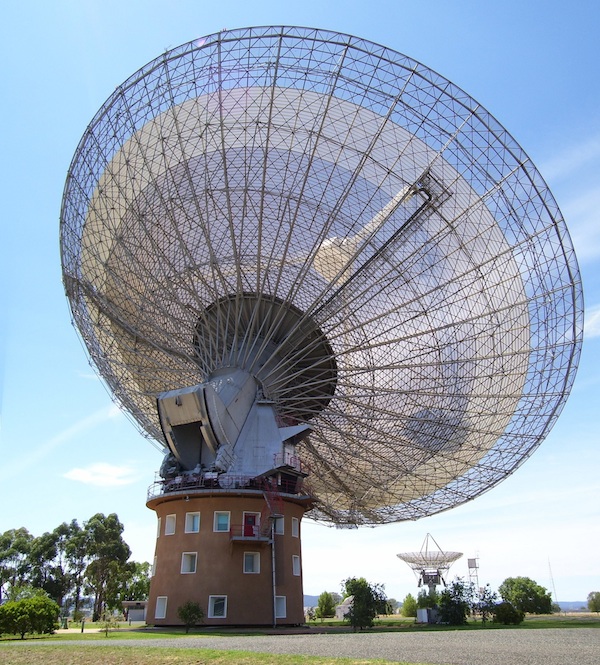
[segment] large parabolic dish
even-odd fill
[[[166,446],[156,409],[157,394],[206,381],[224,368],[236,367],[253,376],[285,425],[310,424],[313,432],[297,447],[317,502],[311,516],[341,524],[375,524],[422,517],[470,500],[511,474],[539,445],[558,417],[574,379],[582,337],[582,297],[579,271],[569,236],[557,204],[532,162],[505,129],[475,100],[443,77],[404,55],[368,41],[333,32],[291,27],[265,27],[220,32],[164,53],[120,85],[93,118],[77,149],[68,174],[61,215],[61,246],[64,282],[76,325],[97,368],[118,401],[148,437]]]

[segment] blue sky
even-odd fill
[[[564,600],[584,600],[589,592],[600,590],[600,465],[599,430],[600,348],[600,43],[597,38],[600,7],[594,0],[575,0],[569,3],[536,0],[407,2],[403,0],[271,2],[206,1],[23,0],[0,8],[2,90],[0,150],[1,238],[0,315],[0,532],[25,525],[36,536],[73,517],[83,522],[97,512],[117,512],[125,526],[125,537],[138,561],[153,559],[155,515],[145,507],[145,495],[163,456],[114,405],[89,362],[71,322],[61,282],[58,234],[60,203],[68,166],[84,129],[102,103],[125,78],[166,49],[225,28],[278,24],[312,26],[355,34],[411,56],[454,82],[488,108],[521,144],[547,180],[568,223],[580,262],[586,303],[586,335],[579,371],[571,396],[557,425],[537,452],[505,482],[468,505],[419,521],[351,531],[330,529],[307,521],[303,522],[304,592],[338,591],[341,579],[356,574],[384,584],[389,595],[400,599],[417,588],[411,569],[396,558],[397,552],[418,550],[429,531],[443,548],[465,552],[450,573],[467,577],[467,557],[479,556],[480,582],[496,587],[508,576],[529,575]]]

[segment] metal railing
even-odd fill
[[[156,478],[154,482],[149,486],[147,493],[147,500],[169,493],[202,490],[226,491],[234,489],[240,489],[264,491],[264,484],[262,479],[239,475],[206,473],[204,474],[183,474],[171,479]],[[288,480],[284,478],[277,486],[276,492],[286,494],[298,494],[302,486],[301,479]]]

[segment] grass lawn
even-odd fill
[[[53,635],[29,636],[23,642],[14,636],[1,636],[0,641],[0,664],[5,665],[96,665],[100,662],[104,665],[209,665],[382,665],[390,661],[263,654],[239,651],[155,648],[136,647],[134,641],[141,638],[180,638],[186,635],[184,628],[158,629],[124,625],[106,635],[101,629],[101,624],[86,623],[83,634],[75,625],[68,631],[60,631]],[[528,616],[520,626],[506,626],[488,623],[485,627],[479,622],[471,622],[465,627],[419,625],[412,620],[395,617],[381,618],[369,632],[398,632],[454,630],[540,629],[553,628],[600,628],[600,617],[595,614],[578,613],[567,615]],[[190,635],[196,637],[226,635],[258,635],[275,632],[258,629],[243,630],[204,628],[190,630]],[[308,632],[349,632],[348,626],[339,622],[326,620],[312,624]],[[111,646],[111,638],[132,640],[131,646]],[[90,644],[52,644],[58,640],[77,641],[83,640]]]
[[[32,642],[22,646],[5,644],[0,647],[0,660],[3,665],[99,665],[138,665],[142,663],[146,665],[335,665],[384,665],[391,661],[377,660],[362,660],[342,658],[327,658],[273,654],[261,654],[249,652],[234,651],[156,648],[114,647],[107,643],[100,647],[92,645],[88,647],[77,645],[49,645]],[[406,663],[403,665],[419,665]]]

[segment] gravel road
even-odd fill
[[[173,639],[159,639],[121,640],[114,637],[106,641],[81,642],[87,646],[119,645],[141,647],[205,648],[249,651],[276,654],[297,654],[329,657],[378,658],[399,662],[424,663],[439,665],[598,665],[600,661],[600,629],[588,628],[566,629],[520,630],[456,631],[413,633],[370,633],[234,636],[228,637],[196,636]],[[76,646],[79,642],[70,641],[63,644]],[[56,640],[44,644],[57,644]]]

